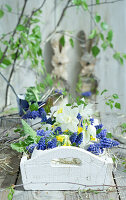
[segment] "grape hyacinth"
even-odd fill
[[[25,148],[29,151],[29,153],[33,153],[34,148],[38,146],[38,145],[34,143],[32,144],[31,144]]]
[[[39,108],[38,112],[39,110],[39,117],[42,119],[41,122],[46,122],[47,120],[46,112],[45,111],[43,107]]]
[[[51,149],[56,147],[57,145],[57,140],[58,139],[54,138],[50,141],[48,141],[47,146],[48,150],[50,148]]]
[[[82,119],[82,115],[81,117],[80,113],[78,113],[77,118],[79,121]]]
[[[46,149],[45,138],[46,137],[43,137],[39,140],[37,148],[39,150],[45,150]]]
[[[90,118],[90,120],[89,120],[91,123],[92,126],[94,122],[94,118]]]
[[[100,124],[95,126],[96,130],[101,129],[102,129],[103,125],[104,124]]]
[[[57,90],[53,91],[58,94],[63,95],[62,90],[55,89]]]
[[[81,93],[81,96],[88,97],[92,95],[91,91],[89,91]]]
[[[118,146],[119,144],[120,143],[116,141],[109,138],[104,138],[100,140],[101,147],[104,148],[111,148],[115,146]]]
[[[41,129],[37,130],[37,136],[45,136],[45,131]]]
[[[106,129],[102,129],[104,130],[100,130],[102,131],[96,135],[96,138],[101,139],[105,138],[106,136],[107,130]]]
[[[31,110],[27,111],[27,113],[21,117],[24,119],[36,119],[34,118],[39,117],[39,111],[29,111]]]
[[[88,148],[87,151],[88,151],[96,155],[102,154],[103,152],[103,148],[102,148],[100,143],[93,143],[95,144],[91,144]]]
[[[72,134],[69,139],[70,139],[71,144],[75,143],[75,142],[77,138],[77,132],[76,132]]]
[[[54,134],[59,135],[63,134],[62,133],[61,127],[57,127],[54,131]]]
[[[83,139],[83,133],[79,133],[81,134],[77,135],[77,137],[75,141],[76,145],[78,146],[82,143]]]

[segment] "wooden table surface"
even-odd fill
[[[13,200],[126,200],[126,172],[122,172],[126,169],[125,168],[122,164],[122,159],[120,158],[126,158],[126,144],[120,144],[119,148],[114,148],[113,150],[108,153],[113,154],[117,156],[118,160],[118,164],[115,163],[115,168],[113,172],[113,177],[115,185],[116,186],[107,191],[98,191],[100,192],[92,191],[88,191],[82,190],[74,191],[24,191],[22,184],[19,166],[21,155],[15,151],[11,150],[9,146],[11,141],[17,138],[18,137],[17,133],[14,133],[14,128],[12,127],[16,127],[19,122],[19,119],[17,124],[15,119],[12,123],[10,121],[4,120],[4,123],[1,122],[0,135],[0,176],[0,200],[7,200],[7,198],[9,191],[7,188],[13,184],[16,185]],[[101,120],[104,125],[104,127],[112,133],[117,135],[121,133],[119,128],[116,129],[114,128],[122,122],[126,122],[126,118],[124,116],[120,115],[108,113],[101,113],[100,116]]]

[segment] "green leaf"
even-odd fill
[[[119,126],[121,126],[121,128],[126,129],[126,123],[123,123]]]
[[[12,200],[13,198],[13,194],[10,192],[8,195],[8,200]]]
[[[94,28],[89,36],[89,39],[93,39],[97,34],[96,28],[95,30]]]
[[[101,92],[101,95],[108,91],[109,90],[105,89]]]
[[[101,40],[105,41],[104,40],[104,36],[101,32],[100,35]]]
[[[113,55],[113,59],[114,58],[117,60],[121,59],[120,58],[120,54],[121,53],[117,52]]]
[[[101,19],[101,16],[99,15],[98,14],[97,12],[94,18],[97,24],[98,23],[99,23]]]
[[[33,19],[32,17],[31,21],[32,25],[33,23],[37,23],[41,21],[37,18],[35,18]]]
[[[37,111],[38,109],[38,103],[37,102],[30,105],[30,110],[33,111]]]
[[[4,15],[4,11],[0,9],[0,17],[1,19]]]
[[[21,153],[24,152],[25,152],[26,145],[25,144],[23,141],[18,142],[20,143],[12,143],[11,146],[12,149],[17,151]]]
[[[59,41],[62,47],[63,46],[64,48],[65,43],[65,39],[64,34],[60,39]]]
[[[107,39],[110,43],[112,41],[113,37],[113,32],[114,31],[110,30],[107,35]]]
[[[108,25],[104,22],[101,23],[101,27],[103,30],[107,30],[108,29]]]
[[[100,0],[96,0],[96,4],[99,4],[100,2]]]
[[[108,43],[109,42],[105,41],[101,44],[101,46],[105,51],[108,46]]]
[[[108,138],[112,138],[112,133],[108,132],[106,136]]]
[[[84,9],[84,10],[88,10],[88,6],[85,0],[83,3],[82,1],[82,5]]]
[[[111,96],[115,99],[119,99],[119,96],[116,94],[114,94]]]
[[[126,59],[126,54],[123,54],[123,58]]]
[[[72,38],[69,39],[70,44],[72,47],[73,49],[74,47],[74,42]]]
[[[11,5],[5,4],[6,9],[7,7],[8,12],[11,12],[12,10],[13,9],[9,6]]]
[[[100,52],[100,50],[97,46],[93,46],[92,49],[92,53],[95,58]]]
[[[123,65],[124,63],[123,58],[121,56],[119,59],[120,64]]]
[[[23,120],[22,119],[22,123],[24,131],[25,134],[31,136],[31,137],[34,141],[36,144],[37,135],[36,137],[36,132]]]
[[[27,28],[23,26],[24,25],[19,24],[16,29],[18,30],[16,31],[23,31]]]
[[[25,98],[28,102],[38,102],[40,99],[40,94],[38,90],[36,89],[38,88],[33,87],[29,87],[27,90],[26,94],[24,95],[26,95]]]
[[[8,66],[9,64],[10,66],[11,62],[9,59],[5,58],[4,58],[2,63]]]
[[[115,103],[115,108],[120,109],[121,109],[121,107],[120,103],[115,102],[117,103]]]

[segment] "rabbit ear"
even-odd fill
[[[86,35],[84,31],[82,29],[79,33],[78,31],[77,37],[79,38],[80,47],[82,47],[85,51],[86,49]]]

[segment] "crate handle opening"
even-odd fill
[[[56,166],[62,166],[60,165],[64,166],[62,165],[66,166],[70,166],[68,167],[73,166],[81,166],[82,165],[82,161],[78,158],[74,158],[69,157],[65,158],[61,158],[53,159],[51,162],[51,166],[55,167]]]

